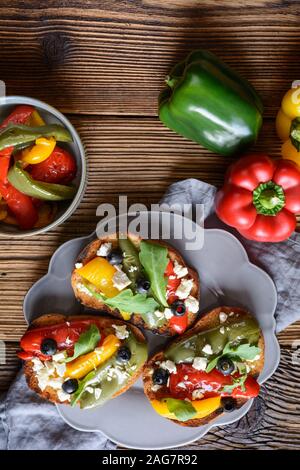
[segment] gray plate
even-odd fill
[[[273,374],[279,363],[280,351],[274,331],[275,327],[274,313],[276,306],[276,291],[273,282],[265,272],[249,262],[248,256],[239,241],[232,235],[220,229],[210,229],[204,231],[204,246],[196,251],[185,251],[185,240],[168,240],[183,256],[187,264],[196,268],[199,273],[201,284],[201,313],[222,304],[245,307],[255,315],[263,332],[265,341],[265,365],[258,379],[261,384]],[[181,427],[159,416],[152,408],[143,392],[142,380],[139,380],[124,394],[109,402],[103,407],[87,410],[60,405],[58,410],[64,420],[74,428],[84,431],[100,431],[113,441],[128,448],[145,449],[166,449],[185,445],[199,439],[215,426],[230,424],[245,415],[251,406],[251,399],[240,409],[218,418],[210,424],[196,428]],[[70,314],[88,312],[75,299],[70,284],[70,275],[77,256],[81,249],[94,238],[94,234],[89,236],[72,240],[64,244],[54,253],[49,266],[49,272],[30,289],[24,300],[24,314],[28,323],[41,314],[55,312]],[[147,333],[150,353],[159,345],[166,344],[167,339]]]

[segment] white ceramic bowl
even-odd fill
[[[58,210],[55,219],[47,226],[40,228],[35,228],[28,230],[22,230],[15,226],[0,222],[0,235],[18,238],[26,237],[44,233],[59,225],[67,219],[75,210],[79,204],[84,193],[87,180],[87,167],[84,148],[77,132],[68,119],[61,113],[53,107],[39,100],[23,96],[7,96],[0,98],[0,122],[13,110],[15,106],[22,104],[31,105],[35,107],[47,124],[60,124],[69,130],[72,136],[73,142],[69,143],[60,143],[59,145],[69,151],[75,158],[77,165],[77,174],[73,183],[77,186],[77,191],[74,197],[71,201],[63,201],[58,203]]]

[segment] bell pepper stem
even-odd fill
[[[267,182],[259,184],[253,192],[253,203],[258,213],[268,216],[274,216],[280,211],[281,211],[285,204],[285,197],[284,193],[283,188],[272,181]]]
[[[298,117],[292,121],[292,122],[290,130],[290,139],[293,145],[297,150],[299,153],[300,149],[300,118]]]

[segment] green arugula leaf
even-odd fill
[[[237,378],[233,378],[233,383],[230,385],[226,385],[222,388],[222,392],[225,393],[231,394],[235,388],[241,387],[241,391],[245,391],[245,382],[247,378],[247,373]]]
[[[75,406],[80,399],[83,394],[85,390],[85,386],[87,382],[94,378],[96,371],[94,370],[88,374],[81,380],[78,381],[78,388],[74,394],[72,394],[71,403],[70,401],[71,406]]]
[[[134,313],[143,314],[152,313],[158,308],[158,303],[152,298],[147,296],[147,294],[135,294],[129,289],[125,289],[115,296],[111,298],[107,298],[103,295],[94,291],[88,284],[84,284],[90,293],[95,297],[103,301],[107,305],[113,308],[117,308],[122,311],[129,313]]]
[[[193,418],[197,413],[195,409],[190,402],[183,400],[176,399],[170,398],[166,398],[165,400],[169,411],[174,414],[179,421],[188,421],[188,420]]]
[[[94,350],[100,340],[101,336],[98,327],[93,323],[88,330],[80,334],[78,339],[74,346],[74,351],[73,355],[66,358],[64,362],[69,362],[84,354],[86,354]]]
[[[208,363],[206,368],[206,372],[210,372],[216,367],[218,360],[222,357],[226,356],[235,361],[240,362],[244,360],[253,360],[256,356],[260,354],[261,351],[259,347],[252,345],[248,343],[243,343],[237,346],[234,346],[228,343],[224,347],[222,353],[215,357]]]
[[[167,248],[161,245],[148,242],[142,241],[140,245],[140,252],[139,257],[142,264],[150,281],[151,285],[151,290],[154,296],[159,303],[165,307],[169,307],[166,299],[166,289],[167,283],[166,279],[164,275],[167,265],[169,261],[168,256],[168,252]]]

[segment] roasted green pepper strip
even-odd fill
[[[66,185],[48,183],[37,181],[32,178],[28,172],[22,169],[20,162],[18,162],[9,170],[8,177],[8,181],[17,189],[24,194],[36,198],[44,200],[56,201],[63,200],[72,199],[76,192],[76,188],[72,186],[64,186]]]
[[[208,149],[223,155],[232,155],[242,150],[255,142],[262,124],[262,114],[263,108],[260,98],[250,83],[245,80],[213,54],[207,51],[201,50],[191,53],[186,59],[175,67],[166,81],[167,87],[161,94],[159,100],[159,118],[165,125],[179,134],[199,143]]]
[[[10,125],[3,130],[0,134],[0,150],[1,150],[7,147],[20,145],[25,143],[34,141],[38,138],[43,137],[51,137],[55,138],[55,140],[63,142],[72,142],[72,137],[69,131],[64,127],[60,125],[56,124],[51,124],[47,125],[35,127],[31,127],[24,125]]]

